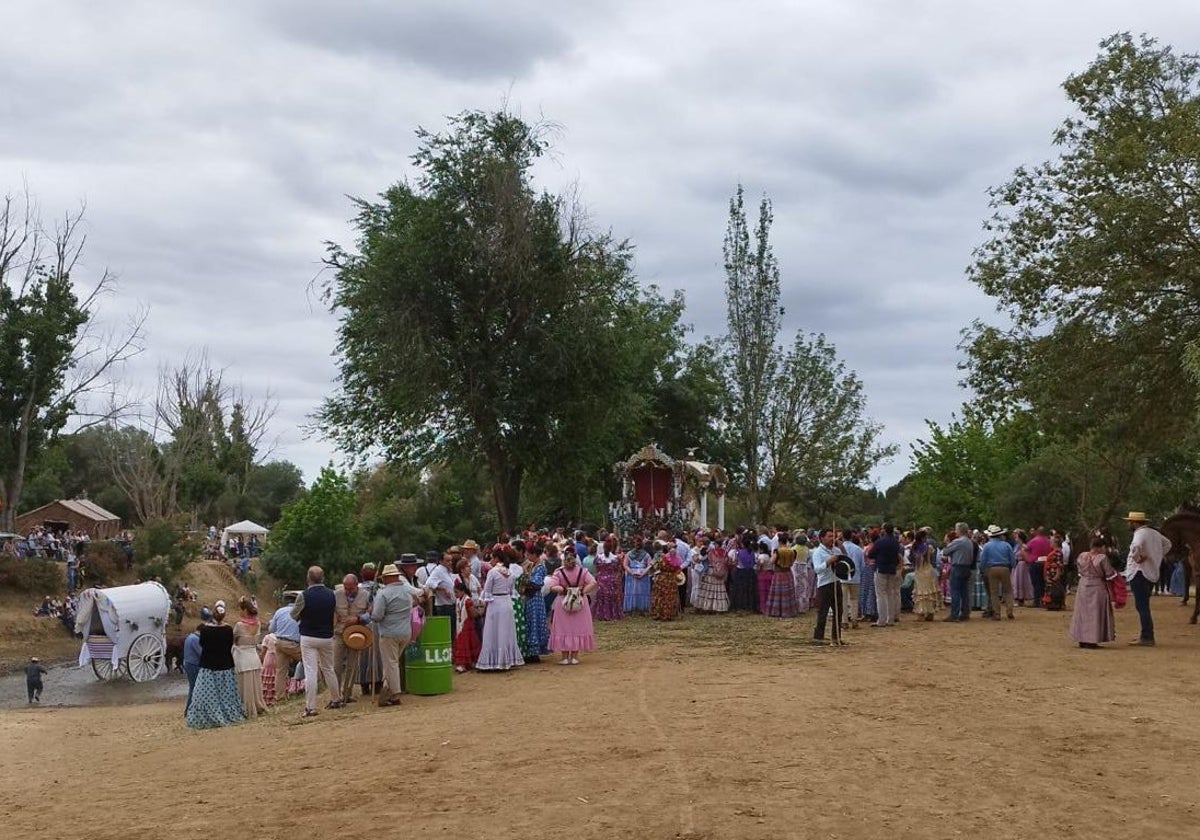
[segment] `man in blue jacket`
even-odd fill
[[[993,620],[1000,620],[1000,607],[1003,602],[1008,619],[1014,619],[1011,573],[1016,561],[1012,545],[1005,539],[1006,531],[997,525],[990,525],[985,532],[989,539],[984,545],[980,553],[980,566],[983,571],[987,585],[990,616]]]
[[[900,579],[898,575],[902,552],[899,542],[895,536],[895,530],[893,524],[885,523],[882,527],[882,533],[868,550],[868,556],[873,561],[878,619],[871,627],[884,627],[897,624],[900,608]]]

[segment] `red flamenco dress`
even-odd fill
[[[458,672],[462,672],[473,668],[481,652],[481,642],[474,623],[475,611],[474,605],[469,597],[461,597],[456,600],[456,623],[459,628],[452,645],[452,662]]]

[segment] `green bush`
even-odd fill
[[[81,584],[85,587],[99,585],[113,585],[126,568],[126,555],[122,545],[108,541],[95,541],[88,544],[83,556]]]
[[[136,531],[133,544],[135,562],[138,575],[143,581],[157,577],[169,587],[195,554],[196,548],[187,532],[187,523],[184,517],[151,519]]]
[[[2,557],[0,561],[0,589],[24,592],[39,595],[56,595],[65,589],[65,579],[63,571],[56,562],[39,558],[20,558]]]

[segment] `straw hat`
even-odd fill
[[[1001,536],[1007,533],[1007,530],[1000,528],[1000,526],[993,524],[988,527],[985,531],[985,534],[990,538]]]
[[[344,630],[342,634],[342,641],[348,649],[359,651],[370,647],[374,639],[374,635],[372,630],[369,626],[363,625],[351,625]]]
[[[381,573],[381,577],[386,578],[390,576],[400,576],[401,573],[398,567],[394,563],[385,565]]]
[[[470,551],[477,550],[479,549],[479,545],[472,539],[468,539],[462,543],[462,549]]]
[[[1148,518],[1144,512],[1136,511],[1132,511],[1123,519],[1128,522],[1144,523],[1148,522]]]

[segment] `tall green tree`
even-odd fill
[[[760,203],[757,223],[752,233],[746,217],[743,186],[739,184],[730,204],[728,222],[723,246],[728,330],[725,345],[728,433],[736,453],[751,515],[759,522],[764,521],[775,500],[763,497],[762,461],[770,434],[770,406],[780,366],[777,344],[782,314],[780,303],[780,273],[769,239],[773,216],[772,204],[765,195]]]
[[[879,445],[880,427],[864,415],[862,381],[837,358],[836,350],[822,334],[797,334],[786,349],[781,344],[780,271],[769,241],[773,217],[771,202],[763,197],[752,235],[746,218],[743,189],[740,184],[731,202],[724,247],[728,333],[724,345],[726,431],[736,458],[751,517],[758,523],[768,522],[776,505],[786,500],[810,516],[821,518],[866,481],[872,466],[895,453],[895,447]]]
[[[1069,436],[1093,434],[1133,442],[1148,450],[1165,447],[1191,433],[1195,420],[1196,389],[1186,376],[1185,360],[1200,338],[1200,98],[1200,56],[1177,53],[1149,38],[1118,34],[1102,42],[1100,55],[1086,70],[1068,78],[1063,87],[1075,110],[1054,134],[1057,156],[1036,166],[1018,168],[1009,182],[991,190],[994,214],[984,227],[990,237],[977,251],[969,276],[996,301],[1006,320],[1003,327],[976,322],[966,335],[969,383],[994,407],[1017,401],[1035,408],[1042,423]]]
[[[348,452],[363,455],[381,451],[393,460],[420,466],[472,457],[486,463],[499,523],[504,530],[516,529],[523,481],[556,463],[580,465],[611,463],[613,450],[646,415],[653,364],[646,351],[662,333],[679,332],[677,304],[643,293],[632,274],[630,245],[590,231],[569,200],[535,188],[531,168],[550,149],[545,130],[507,113],[465,112],[451,119],[447,133],[419,132],[415,183],[396,183],[376,202],[358,200],[356,251],[329,244],[327,300],[339,317],[340,389],[317,414],[320,428]]]
[[[144,315],[139,315],[114,343],[94,327],[99,300],[112,288],[112,277],[107,272],[82,294],[76,292],[78,279],[73,277],[85,242],[79,227],[83,214],[65,215],[54,230],[46,230],[29,195],[21,199],[6,197],[0,207],[0,530],[11,530],[22,503],[26,470],[70,421],[85,427],[121,410],[115,395],[104,405],[88,399],[113,385],[112,374],[121,362],[140,352]]]
[[[264,548],[264,566],[271,575],[288,585],[303,585],[307,568],[314,565],[322,566],[332,579],[350,571],[357,571],[364,559],[365,540],[361,525],[356,515],[356,498],[348,477],[326,466],[306,493],[285,507]]]
[[[961,415],[942,426],[927,421],[928,436],[915,442],[912,448],[912,464],[905,490],[911,504],[910,515],[942,531],[959,521],[966,521],[978,529],[1001,520],[999,498],[1005,491],[1005,484],[1018,469],[1032,460],[1048,443],[1035,418],[1029,411],[1013,411],[997,420],[968,404]]]

